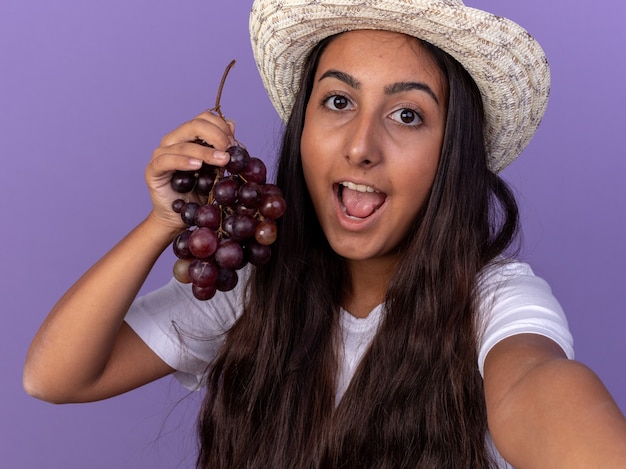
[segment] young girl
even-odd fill
[[[179,195],[169,185],[174,170],[197,170],[203,162],[220,167],[228,164],[227,148],[235,142],[234,124],[206,111],[165,136],[145,172],[154,207],[148,216],[69,290],[50,313],[33,342],[25,367],[24,386],[35,397],[54,402],[84,402],[112,397],[174,372],[187,387],[207,390],[198,425],[200,442],[197,467],[402,467],[447,468],[518,467],[626,467],[626,421],[596,375],[573,359],[572,341],[563,312],[545,282],[533,275],[530,267],[511,258],[518,220],[515,200],[497,173],[519,155],[538,127],[548,99],[549,73],[541,47],[521,28],[508,20],[466,7],[458,0],[315,0],[255,0],[251,16],[251,36],[257,64],[273,104],[286,123],[277,178],[288,204],[269,263],[242,269],[238,286],[205,302],[195,299],[189,286],[175,281],[138,300],[136,295],[157,258],[184,226],[171,205]]]

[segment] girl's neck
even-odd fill
[[[348,261],[348,266],[351,277],[351,283],[343,302],[344,309],[354,316],[360,318],[367,317],[372,310],[384,301],[388,285],[394,273],[397,266],[397,258],[389,258],[360,261]]]

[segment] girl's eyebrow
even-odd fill
[[[339,80],[345,83],[356,90],[360,89],[361,83],[356,79],[347,73],[336,70],[330,69],[323,74],[318,81],[331,77]]]
[[[420,82],[399,82],[385,87],[385,94],[389,95],[406,91],[414,90],[425,91],[439,106],[439,100],[434,92],[431,87],[424,83]]]
[[[426,93],[434,100],[437,105],[439,105],[440,101],[430,86],[421,82],[398,82],[385,87],[385,94],[390,95],[407,91],[416,90],[422,91]],[[349,86],[357,90],[361,88],[361,84],[357,79],[346,73],[332,69],[327,71],[317,80],[320,81],[326,78],[335,78],[345,83]]]

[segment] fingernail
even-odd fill
[[[192,166],[199,167],[203,164],[202,160],[199,160],[194,158],[190,158],[189,160],[189,164]]]
[[[228,158],[229,154],[227,152],[219,151],[215,151],[213,155],[215,159],[220,160],[224,160]]]

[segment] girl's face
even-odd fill
[[[301,144],[301,154],[305,180],[321,226],[332,248],[341,256],[352,261],[396,257],[395,249],[405,237],[411,225],[426,201],[436,174],[445,127],[447,86],[440,70],[429,54],[416,40],[400,34],[381,31],[355,31],[341,34],[329,44],[320,58],[306,112]]]

